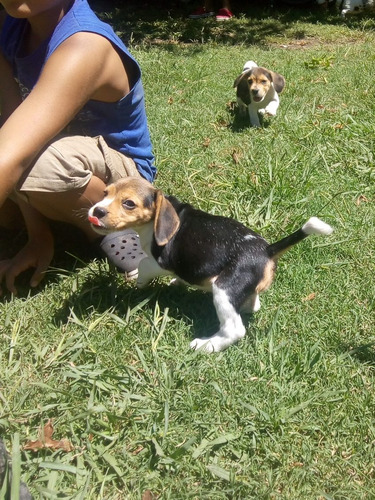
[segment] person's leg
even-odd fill
[[[52,142],[39,156],[33,165],[21,180],[18,187],[18,195],[26,199],[32,206],[49,219],[70,223],[83,230],[88,237],[92,240],[95,234],[92,230],[87,218],[88,209],[103,198],[106,185],[128,175],[139,175],[135,165],[131,159],[108,147],[103,138],[99,137],[68,136],[59,138]]]
[[[92,230],[88,220],[88,209],[94,204],[102,199],[106,185],[126,176],[140,176],[133,160],[110,148],[100,136],[95,138],[76,136],[57,139],[41,154],[31,169],[21,181],[18,195],[25,198],[36,210],[49,219],[60,221],[74,225],[83,231],[90,241],[102,238]],[[127,273],[135,271],[138,263],[145,255],[140,247],[139,238],[133,231],[127,231],[106,236],[101,243],[101,247],[111,262]]]
[[[12,199],[7,199],[0,209],[0,228],[4,228],[12,231],[16,231],[24,227],[22,215],[16,203],[11,200]]]
[[[98,234],[93,231],[87,217],[88,210],[94,204],[102,199],[106,184],[96,176],[92,176],[87,185],[83,188],[73,190],[54,193],[32,191],[26,192],[29,203],[43,215],[49,219],[68,223],[77,227],[83,231],[90,241],[92,241],[98,238]]]

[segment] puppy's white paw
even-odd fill
[[[279,104],[273,101],[272,102],[268,104],[264,110],[263,110],[265,115],[266,114],[270,116],[276,116]]]
[[[230,337],[217,333],[210,337],[197,338],[193,340],[190,344],[191,348],[197,350],[201,350],[208,353],[219,352],[227,348],[244,336],[245,334],[234,337]]]
[[[211,338],[196,338],[190,343],[190,347],[195,350],[200,350],[209,353],[211,353],[215,351],[214,347],[211,342]]]

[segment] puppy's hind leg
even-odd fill
[[[259,295],[258,293],[254,292],[253,294],[249,296],[247,300],[245,301],[241,307],[241,312],[247,314],[255,313],[255,312],[259,311],[260,307],[261,307]]]
[[[213,284],[212,288],[214,304],[220,324],[220,330],[211,337],[199,338],[193,340],[190,345],[194,349],[201,349],[210,352],[222,351],[245,336],[246,331],[240,315],[231,302],[230,297],[226,291],[214,284]]]

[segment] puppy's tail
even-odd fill
[[[243,68],[243,72],[245,72],[259,66],[254,61],[250,60],[245,63]]]
[[[304,239],[310,235],[314,234],[323,235],[329,235],[333,232],[333,228],[329,225],[316,217],[311,217],[300,229],[288,236],[275,243],[271,244],[267,249],[268,255],[272,258],[277,260],[281,255],[291,247]]]

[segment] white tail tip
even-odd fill
[[[256,63],[253,61],[248,61],[244,64],[243,71],[244,72],[250,70],[256,67],[258,67]]]
[[[305,234],[309,235],[314,234],[329,235],[333,232],[333,228],[329,225],[318,218],[316,217],[312,217],[302,226],[302,230]]]

